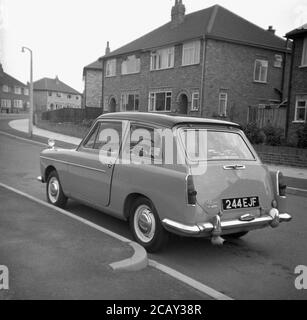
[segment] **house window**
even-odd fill
[[[58,92],[56,95],[58,97],[62,97],[62,94]]]
[[[295,118],[294,121],[299,122],[306,122],[307,106],[307,95],[301,95],[303,96],[298,96],[296,100]]]
[[[1,108],[11,108],[11,100],[6,99],[2,99],[1,102]]]
[[[198,111],[199,109],[199,91],[194,91],[192,94],[192,101],[191,110],[194,111]]]
[[[14,100],[14,108],[22,108],[23,106],[23,101],[21,100]]]
[[[268,61],[266,60],[258,60],[258,58],[255,62],[254,75],[254,81],[257,82],[266,83],[267,81],[268,65]]]
[[[136,58],[135,54],[131,56],[127,57],[127,59],[122,62],[121,69],[121,73],[124,75],[128,74],[139,73],[140,71],[140,58]]]
[[[21,94],[21,87],[17,87],[17,85],[14,89],[14,93],[17,94]]]
[[[169,47],[171,48],[166,48],[154,51],[151,54],[151,70],[159,70],[163,69],[172,68],[174,67],[174,47]]]
[[[29,95],[29,89],[28,88],[24,88],[24,95],[28,95],[27,96]]]
[[[116,59],[111,59],[106,62],[106,77],[108,77],[115,76],[116,74]]]
[[[150,92],[149,95],[149,111],[159,112],[162,111],[170,112],[171,110],[171,106],[172,92],[168,91],[162,92]]]
[[[186,43],[183,45],[183,49],[182,64],[183,66],[197,64],[200,62],[200,41],[195,41],[193,42]]]
[[[76,100],[79,100],[79,96],[76,96]]]
[[[7,85],[3,85],[2,87],[2,91],[5,92],[9,92],[9,87]]]
[[[71,95],[69,93],[67,96],[68,99],[71,99]]]
[[[52,92],[48,92],[48,94],[51,98],[52,95]]]
[[[281,68],[282,66],[282,64],[283,60],[282,55],[276,54],[274,58],[274,67]]]
[[[222,116],[226,116],[227,114],[227,106],[228,94],[223,92],[222,91],[219,95],[219,115]]]
[[[304,40],[303,44],[302,59],[301,66],[307,66],[307,37],[305,37]]]
[[[139,94],[135,93],[123,93],[121,96],[121,110],[124,111],[138,111],[139,109]]]

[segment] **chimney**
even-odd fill
[[[0,73],[3,73],[4,72],[1,62],[0,65]]]
[[[110,51],[109,41],[107,41],[107,46],[105,50],[105,55],[108,55],[109,54],[111,50]]]
[[[59,79],[57,74],[55,78],[56,85],[60,84],[59,83]]]
[[[277,30],[273,29],[273,26],[269,26],[267,30],[269,32],[273,35],[275,35],[275,31]]]
[[[184,21],[185,13],[186,10],[184,5],[182,2],[182,0],[175,0],[175,4],[172,8],[171,15],[171,19],[173,27],[175,27],[182,23]]]

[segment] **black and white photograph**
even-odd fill
[[[0,300],[28,301],[39,300],[104,300],[100,313],[103,318],[191,317],[212,319],[232,305],[233,317],[241,308],[233,301],[307,300],[307,0],[252,1],[236,0],[87,0],[0,0]]]

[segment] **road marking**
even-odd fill
[[[19,140],[32,143],[35,144],[46,147],[48,147],[48,145],[44,143],[39,142],[34,140],[29,139],[20,137],[3,131],[0,131],[0,134],[13,138]]]
[[[147,267],[148,263],[147,252],[138,243],[134,242],[129,239],[115,233],[98,225],[76,215],[71,213],[68,211],[54,206],[46,202],[14,188],[0,182],[0,186],[18,194],[44,206],[54,210],[62,214],[78,221],[86,225],[104,233],[114,238],[131,246],[134,251],[134,255],[130,259],[126,259],[122,261],[114,263],[110,266],[115,270],[137,271]]]
[[[211,288],[196,280],[177,271],[176,270],[165,265],[161,264],[154,260],[149,259],[149,266],[150,266],[159,270],[186,284],[203,293],[217,300],[234,300],[234,299],[216,290]]]
[[[176,279],[201,292],[217,300],[233,300],[233,299],[209,287],[198,281],[179,272],[172,268],[147,258],[147,254],[143,247],[127,238],[115,233],[96,224],[69,212],[69,211],[56,207],[44,201],[34,197],[26,193],[0,182],[0,186],[18,194],[44,206],[54,210],[64,215],[76,220],[123,242],[129,245],[134,249],[135,253],[130,259],[126,259],[122,261],[113,263],[110,265],[112,269],[120,271],[120,270],[131,271],[137,271],[143,269],[148,265],[163,272]]]

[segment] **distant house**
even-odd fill
[[[287,33],[286,37],[293,40],[293,52],[292,56],[290,76],[289,93],[289,101],[288,130],[288,138],[291,139],[295,137],[295,133],[299,128],[301,126],[307,123],[307,24],[302,26]]]
[[[102,62],[96,61],[92,63],[83,68],[84,91],[84,107],[90,107],[97,108],[102,107],[102,73],[103,75],[102,68]]]
[[[268,106],[279,106],[284,102],[287,89],[286,70],[291,52],[285,40],[276,36],[272,26],[265,30],[255,25],[241,17],[218,5],[186,15],[184,6],[181,0],[176,0],[171,13],[171,21],[151,32],[114,51],[106,54],[101,58],[104,72],[103,86],[104,112],[125,111],[174,112],[191,116],[210,117],[222,117],[244,124],[250,121],[250,109],[261,108]]]
[[[29,90],[27,86],[18,80],[8,74],[4,72],[2,65],[0,63],[0,111],[9,113],[14,112],[18,112],[22,110],[25,111],[29,106]]]
[[[34,83],[34,110],[39,112],[46,111],[55,110],[65,108],[81,108],[82,100],[82,95],[76,90],[67,85],[61,81],[56,77],[55,79],[45,78],[39,80]]]

